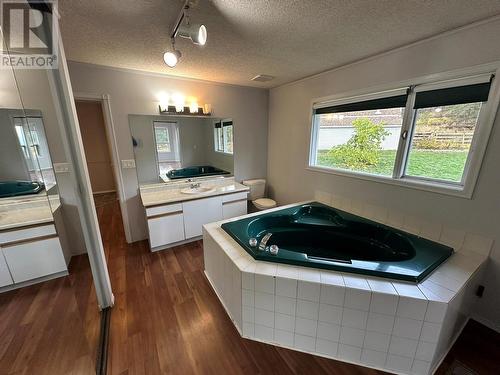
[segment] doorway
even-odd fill
[[[107,135],[102,106],[102,103],[98,101],[82,100],[75,100],[76,107],[79,123],[92,190],[94,198],[101,196],[112,196],[116,197],[116,174],[113,166],[110,149],[110,143]]]

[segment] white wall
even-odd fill
[[[458,229],[465,228],[469,231],[496,239],[484,281],[486,288],[484,297],[477,301],[476,312],[483,320],[500,330],[500,301],[497,294],[500,288],[500,175],[498,168],[500,164],[500,119],[498,115],[490,140],[474,195],[471,200],[386,184],[306,170],[309,150],[311,104],[313,99],[407,80],[428,75],[487,63],[500,61],[500,20],[497,19],[388,53],[316,76],[270,90],[268,152],[268,178],[272,195],[281,204],[313,198],[316,190],[320,190],[386,207],[408,214],[443,222]]]
[[[232,118],[234,122],[235,150],[234,166],[236,180],[266,176],[267,156],[268,90],[266,90],[180,79],[131,71],[127,71],[70,62],[69,67],[71,82],[75,93],[109,94],[113,119],[117,138],[119,159],[134,159],[128,120],[128,114],[158,114],[158,106],[161,93],[179,93],[197,98],[199,103],[211,103],[213,115],[217,117]],[[138,183],[135,169],[123,169],[125,193],[125,205],[129,216],[132,240],[137,241],[146,238],[146,229],[143,211],[138,194]]]

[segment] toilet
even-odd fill
[[[252,201],[252,203],[256,209],[260,211],[265,210],[276,207],[276,201],[268,198],[264,198],[265,194],[266,180],[264,179],[253,179],[249,180],[242,181],[243,185],[248,186],[250,190],[248,195],[248,199]]]

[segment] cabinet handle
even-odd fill
[[[233,203],[247,201],[247,199],[240,199],[238,200],[228,201],[221,203],[224,205]]]
[[[160,214],[149,216],[148,215],[147,219],[153,219],[162,217],[175,215],[180,214],[184,213],[183,212],[182,210],[177,210],[179,211],[175,211],[167,213]]]
[[[35,237],[13,241],[1,244],[1,247],[4,248],[10,247],[26,243],[36,242],[53,238],[57,238],[58,236],[57,234],[53,234],[51,235],[42,236],[38,237]]]

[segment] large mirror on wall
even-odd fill
[[[51,218],[51,212],[59,207],[59,196],[47,139],[45,132],[42,112],[38,110],[11,108],[0,108],[0,209],[0,225],[19,225],[35,223],[39,220]],[[25,211],[18,210],[25,208],[30,210],[30,215],[12,215],[13,209],[20,214]],[[30,223],[9,223],[13,220],[18,221],[28,220]]]
[[[129,115],[129,120],[139,185],[174,182],[184,179],[199,177],[218,176],[232,176],[234,172],[233,120],[229,119],[188,116],[163,116],[141,115]]]
[[[43,117],[41,111],[34,110],[0,108],[0,198],[28,196],[34,194],[41,194],[57,195],[57,186],[44,127]]]

